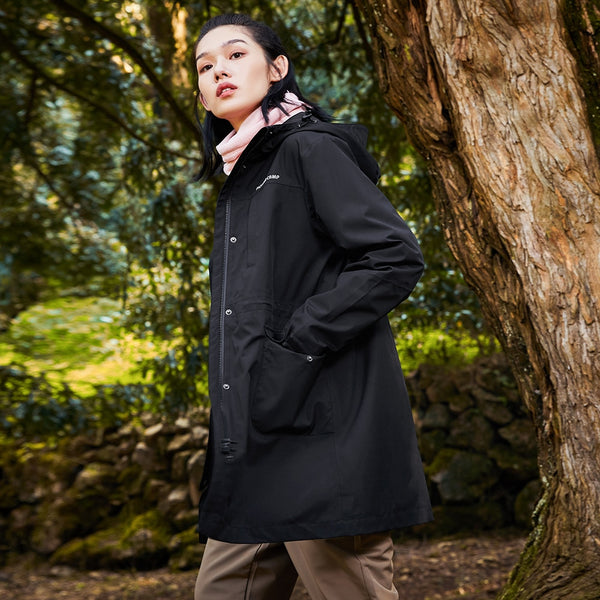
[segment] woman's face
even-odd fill
[[[269,64],[262,48],[242,26],[224,25],[211,30],[201,39],[196,48],[196,59],[199,89],[203,106],[215,116],[228,121],[236,131],[247,117],[260,105],[271,84],[285,76],[287,72],[287,59],[283,56],[276,57],[274,66]]]

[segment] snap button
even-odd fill
[[[230,389],[230,385],[226,383],[224,384],[222,385],[224,386],[222,386],[224,390],[228,390]]]
[[[307,355],[306,359],[307,359],[308,362],[312,362],[313,361],[313,357],[311,355]]]
[[[237,241],[237,237],[233,236],[230,238],[230,242],[232,243],[236,243]]]
[[[233,311],[230,309],[226,309],[225,312],[226,315],[229,316],[231,315]]]

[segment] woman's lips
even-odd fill
[[[217,88],[216,94],[219,98],[228,96],[232,94],[236,88],[236,86],[232,84],[227,83],[225,84],[220,84]]]

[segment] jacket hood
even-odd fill
[[[368,133],[367,128],[359,124],[353,124],[331,123],[318,120],[310,111],[292,117],[282,124],[267,127],[268,134],[266,139],[261,145],[261,149],[266,153],[271,152],[289,136],[306,131],[325,133],[343,140],[348,144],[357,163],[362,171],[375,183],[379,180],[380,172],[377,162],[369,153],[366,148]]]

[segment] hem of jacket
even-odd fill
[[[202,512],[198,527],[200,541],[205,542],[207,538],[230,543],[261,543],[319,539],[329,539],[333,538],[374,533],[399,529],[432,521],[433,517],[431,507],[427,505],[401,514],[394,514],[370,516],[328,522],[308,523],[269,524],[246,527],[235,526],[225,523],[221,514]]]

